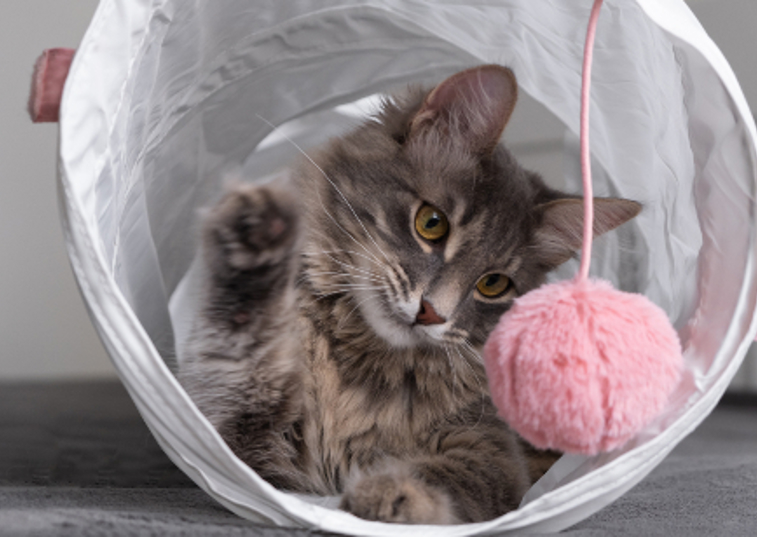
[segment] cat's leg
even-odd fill
[[[227,193],[205,216],[202,235],[203,274],[200,304],[196,313],[193,331],[186,346],[179,373],[180,381],[199,408],[211,422],[238,457],[275,485],[290,489],[307,490],[308,486],[300,470],[303,369],[295,329],[297,322],[294,281],[298,265],[299,222],[297,205],[286,190],[269,186],[240,186]]]
[[[516,436],[495,417],[489,417],[474,425],[449,425],[435,432],[427,441],[428,453],[399,461],[390,461],[351,480],[346,487],[341,507],[363,518],[388,522],[426,524],[445,524],[475,522],[492,519],[517,508],[530,483],[528,465]]]

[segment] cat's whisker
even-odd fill
[[[383,281],[383,275],[369,270],[359,268],[348,263],[338,261],[338,260],[334,259],[335,263],[336,262],[346,269],[360,273],[376,279],[382,281]]]
[[[318,297],[315,301],[317,302],[324,298],[331,296],[349,294],[350,292],[363,290],[366,291],[377,291],[383,290],[383,287],[373,287],[367,286],[363,288],[358,287],[346,289],[338,288],[334,291],[322,292],[314,292],[313,294]]]
[[[448,344],[449,344],[453,346],[459,346],[463,344],[463,342],[461,338],[449,337],[447,337],[443,340]]]
[[[340,320],[337,326],[337,330],[341,329],[349,318],[361,305],[369,300],[381,298],[373,293],[366,298],[357,303],[353,309],[344,317]]]
[[[461,339],[463,339],[466,337],[467,333],[466,331],[459,328],[453,327],[452,327],[447,330],[447,334],[454,335],[452,336],[457,336]]]
[[[262,120],[287,140],[317,169],[336,191],[347,206],[366,234],[374,245],[388,262],[388,257],[375,240],[365,226],[355,210],[346,197],[333,181],[317,163],[297,144],[286,134],[273,124],[258,114],[255,115]],[[335,223],[337,222],[329,215]],[[337,226],[341,227],[338,223]]]
[[[339,230],[343,232],[354,242],[364,250],[369,255],[370,255],[377,264],[381,263],[378,257],[377,257],[363,244],[359,241],[348,231],[341,226],[326,208],[321,197],[320,192],[317,193],[319,203],[324,212]],[[332,238],[323,233],[317,232],[318,235],[328,241],[332,240]]]
[[[370,262],[375,264],[384,269],[385,264],[381,262],[364,255],[358,252],[351,250],[323,250],[322,252],[325,254],[333,254],[342,253],[355,255],[363,258]]]
[[[370,270],[361,268],[340,260],[325,251],[311,251],[306,254],[311,258],[315,258],[322,255],[327,257],[333,262],[346,269],[346,271],[322,271],[318,272],[314,270],[307,270],[306,273],[312,276],[323,275],[327,276],[330,275],[343,276],[350,279],[352,278],[366,280],[381,285],[385,285],[385,280],[383,275]],[[323,267],[327,269],[332,267]]]
[[[478,391],[481,396],[481,412],[477,421],[473,426],[469,427],[469,431],[475,429],[481,422],[483,418],[486,411],[486,398],[485,391],[478,376],[466,358],[462,355],[460,351],[460,347],[456,347],[455,349],[462,362],[470,371],[478,386]]]
[[[380,285],[370,285],[366,283],[346,283],[345,284],[339,283],[334,283],[326,285],[329,287],[340,289],[348,290],[353,289],[376,290],[384,289],[384,287]]]
[[[325,207],[322,200],[319,191],[318,194],[319,202],[323,210],[332,222],[354,242],[364,250],[373,260],[376,264],[381,264],[380,259],[373,254],[367,247],[356,239],[353,235],[343,228],[329,212]],[[318,233],[321,237],[326,239],[328,241],[332,240],[332,238],[322,233]]]
[[[348,293],[345,291],[334,291],[336,292],[317,294],[316,296],[319,298],[314,299],[314,302],[318,302],[329,297],[336,296],[342,296]]]
[[[315,299],[314,302],[318,302],[323,299],[336,295],[345,294],[345,292],[343,291],[334,291],[336,292],[324,293],[315,293],[315,294],[318,298]]]
[[[467,338],[463,337],[462,342],[465,349],[469,351],[477,362],[482,363],[483,361],[481,354],[470,342]]]
[[[351,297],[352,293],[360,291],[361,292],[378,292],[382,289],[375,289],[367,288],[365,289],[339,289],[332,291],[326,291],[322,293],[316,293],[317,298],[316,301],[326,297],[335,295],[339,296],[343,296],[347,295],[347,299]]]
[[[379,284],[383,284],[383,281],[376,277],[367,276],[358,274],[351,274],[346,272],[330,271],[309,271],[306,276],[300,279],[306,279],[313,276],[344,276],[348,278],[356,278],[369,281],[373,283]]]
[[[334,262],[351,270],[353,270],[378,278],[382,278],[381,275],[366,269],[363,269],[350,264],[339,260],[327,253],[323,251],[323,255],[325,255]]]
[[[452,381],[452,396],[455,400],[455,393],[457,385],[457,369],[454,364],[451,356],[448,344],[444,343],[443,347],[445,351],[453,378]]]
[[[316,301],[318,301],[329,296],[340,295],[348,295],[348,298],[350,298],[353,292],[362,291],[366,292],[370,292],[381,291],[381,289],[373,288],[366,288],[364,289],[339,289],[332,291],[328,291],[321,293],[316,293],[317,298]]]
[[[380,261],[366,246],[359,241],[348,231],[342,226],[336,220],[328,211],[325,207],[319,193],[319,201],[323,209],[332,221],[337,227],[339,229],[347,235],[351,240],[357,244],[362,248],[371,256],[378,262]]]
[[[445,335],[445,340],[453,344],[458,345],[462,345],[464,342],[465,336],[464,332],[460,331],[456,331],[453,329],[449,329]]]

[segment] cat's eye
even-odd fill
[[[510,280],[506,275],[494,273],[495,274],[488,274],[480,278],[476,286],[478,291],[486,298],[494,298],[499,296],[506,292],[510,287]]]
[[[418,234],[423,238],[429,241],[436,241],[440,240],[446,236],[449,230],[449,223],[446,216],[437,208],[425,203],[419,210],[415,218],[415,227]]]

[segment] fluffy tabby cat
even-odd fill
[[[203,222],[202,253],[205,263],[203,300],[179,375],[189,394],[241,460],[274,485],[289,490],[322,494],[342,494],[341,507],[363,518],[392,522],[444,524],[488,520],[516,508],[526,490],[554,460],[555,454],[536,452],[500,421],[487,392],[487,381],[478,350],[514,298],[540,285],[548,272],[573,256],[581,244],[582,200],[546,187],[539,176],[520,167],[499,139],[516,102],[517,86],[511,70],[489,64],[456,74],[430,91],[414,90],[385,102],[380,112],[348,135],[334,140],[295,169],[293,188],[267,185],[237,187],[225,195]],[[596,205],[596,234],[603,233],[636,216],[641,206],[629,200],[599,199]]]

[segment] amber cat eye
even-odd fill
[[[478,291],[485,297],[490,298],[494,298],[501,295],[510,288],[510,279],[506,276],[502,274],[487,274],[478,281],[477,286]]]
[[[430,241],[437,241],[445,237],[449,230],[449,223],[444,213],[435,207],[425,204],[419,209],[415,219],[415,225],[417,233],[423,238]]]

